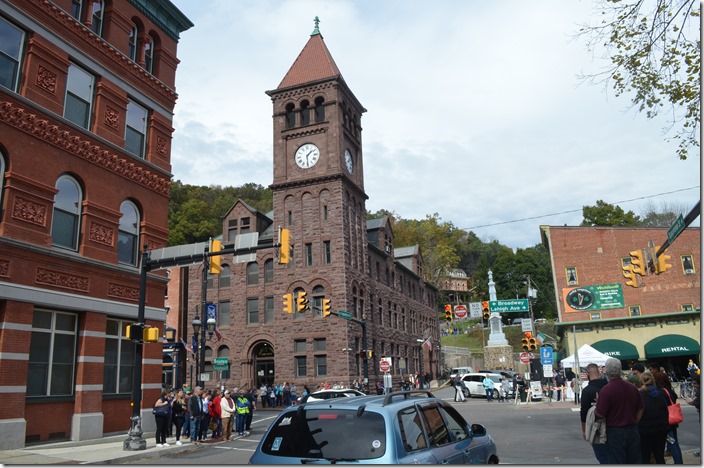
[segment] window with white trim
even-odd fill
[[[95,77],[74,64],[70,64],[66,86],[66,93],[64,105],[64,118],[83,128],[88,129],[90,125],[90,121],[91,111],[95,86],[94,87]]]
[[[3,18],[0,18],[0,86],[2,86],[16,92],[18,87],[20,74],[20,64],[25,40],[23,31],[10,23]]]
[[[126,394],[131,392],[132,388],[132,384],[134,361],[134,351],[135,347],[133,343],[127,339],[125,331],[127,325],[132,322],[115,319],[107,319],[106,326],[104,361],[103,394]]]
[[[64,175],[58,179],[55,187],[58,191],[54,197],[54,201],[51,233],[53,245],[73,250],[77,250],[80,225],[80,220],[82,196],[81,190],[77,182],[70,176]]]
[[[148,113],[147,109],[130,100],[127,105],[127,113],[125,131],[125,149],[130,152],[142,158],[145,156],[147,129]]]
[[[68,313],[44,310],[35,310],[32,319],[27,379],[27,396],[31,397],[46,396],[69,396],[74,394],[74,378],[76,357],[77,315]]]
[[[140,220],[139,212],[135,204],[127,200],[121,203],[120,209],[121,215],[119,226],[118,241],[118,261],[121,263],[137,266],[139,232]]]
[[[91,30],[97,35],[101,37],[102,33],[104,16],[104,4],[102,0],[91,0],[92,4]]]

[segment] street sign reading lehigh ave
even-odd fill
[[[505,313],[514,312],[528,312],[529,308],[528,299],[518,299],[514,300],[505,300],[489,301],[489,307],[491,312]]]

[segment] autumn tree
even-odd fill
[[[583,206],[583,220],[580,226],[633,226],[640,225],[640,218],[631,211],[626,212],[618,206],[609,204],[598,199],[595,206]]]
[[[598,73],[580,75],[583,80],[600,83],[613,88],[617,96],[623,94],[630,95],[633,105],[650,119],[665,111],[669,116],[670,130],[675,129],[674,134],[666,139],[678,141],[677,155],[682,159],[686,159],[691,148],[699,148],[700,104],[700,56],[699,23],[700,11],[699,0],[597,0],[600,21],[596,24],[584,24],[576,35],[587,38],[587,47],[593,52],[603,46],[604,56],[611,64]]]

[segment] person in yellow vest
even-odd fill
[[[243,437],[249,435],[249,432],[245,431],[245,427],[246,421],[247,416],[250,411],[251,403],[249,399],[245,397],[244,389],[238,389],[238,396],[235,401],[236,411],[236,430],[239,436]]]

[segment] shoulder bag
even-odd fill
[[[683,417],[681,408],[679,403],[673,403],[669,391],[665,390],[666,395],[667,394],[670,404],[668,407],[669,419],[668,421],[670,426],[672,426],[683,422]]]
[[[169,412],[169,406],[167,403],[166,405],[158,406],[153,407],[153,411],[152,411],[154,415],[161,415],[168,416]]]

